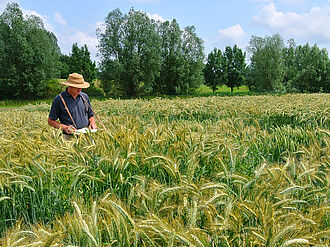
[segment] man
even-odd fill
[[[68,86],[65,91],[56,96],[52,103],[51,109],[49,114],[48,123],[52,127],[61,129],[65,135],[72,135],[76,130],[81,128],[88,127],[92,129],[97,129],[93,112],[90,106],[90,102],[89,98],[87,94],[82,92],[82,88],[87,88],[91,85],[87,82],[85,82],[83,76],[77,73],[69,74],[67,81],[60,83]],[[56,120],[59,119],[59,122]]]

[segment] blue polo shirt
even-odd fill
[[[94,114],[88,105],[90,105],[90,101],[88,95],[85,93],[81,92],[75,99],[68,93],[66,88],[65,92],[64,90],[61,94],[69,110],[72,117],[75,122],[78,129],[88,127],[89,123],[89,118],[95,115]],[[59,119],[61,124],[69,125],[74,126],[74,125],[59,95],[54,98],[49,115],[49,119],[55,120]],[[83,99],[82,95],[88,103],[86,105]]]

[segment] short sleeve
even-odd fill
[[[59,118],[60,112],[60,105],[59,96],[56,96],[52,103],[51,109],[49,114],[49,118],[53,120],[57,120]]]

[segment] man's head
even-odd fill
[[[67,81],[63,82],[60,83],[66,85],[69,87],[77,88],[81,90],[83,88],[87,88],[91,85],[87,82],[85,82],[83,76],[77,73],[71,73],[73,74],[69,74]]]

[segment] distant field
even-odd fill
[[[51,99],[47,99],[49,100],[43,99],[45,100],[4,100],[0,101],[0,110],[6,110],[6,108],[20,107],[30,104],[36,105],[34,104],[49,103],[53,100]]]
[[[205,85],[201,85],[199,89],[195,90],[199,93],[202,94],[210,93],[213,93],[212,89],[209,87]],[[247,86],[243,86],[239,87],[234,87],[233,92],[234,93],[245,93],[249,92],[249,90]],[[231,93],[231,88],[228,87],[224,85],[220,87],[219,86],[215,93]]]
[[[47,125],[47,120],[50,104],[44,103],[0,111],[0,204],[0,246],[16,246],[20,243],[35,246],[324,246],[330,245],[329,230],[330,131],[330,94],[300,94],[280,96],[208,97],[137,100],[92,100],[95,109],[108,128],[91,135],[83,135],[71,142],[63,141],[60,131],[56,131]]]
[[[41,103],[43,102],[48,103],[52,101],[52,99],[46,99],[44,100],[4,100],[0,101],[0,110],[6,108],[11,107],[18,107],[23,106],[29,104],[36,104]],[[213,95],[212,89],[205,85],[201,85],[196,91],[197,96],[198,95],[203,96]],[[244,94],[249,93],[249,90],[247,86],[242,86],[238,88],[236,87],[234,88],[233,95],[238,94]],[[230,88],[225,86],[221,86],[218,90],[216,90],[215,94],[221,94],[225,93],[226,94],[230,94],[231,92]],[[67,79],[57,79],[60,81],[64,81]],[[98,85],[99,85],[99,81],[94,82]]]

